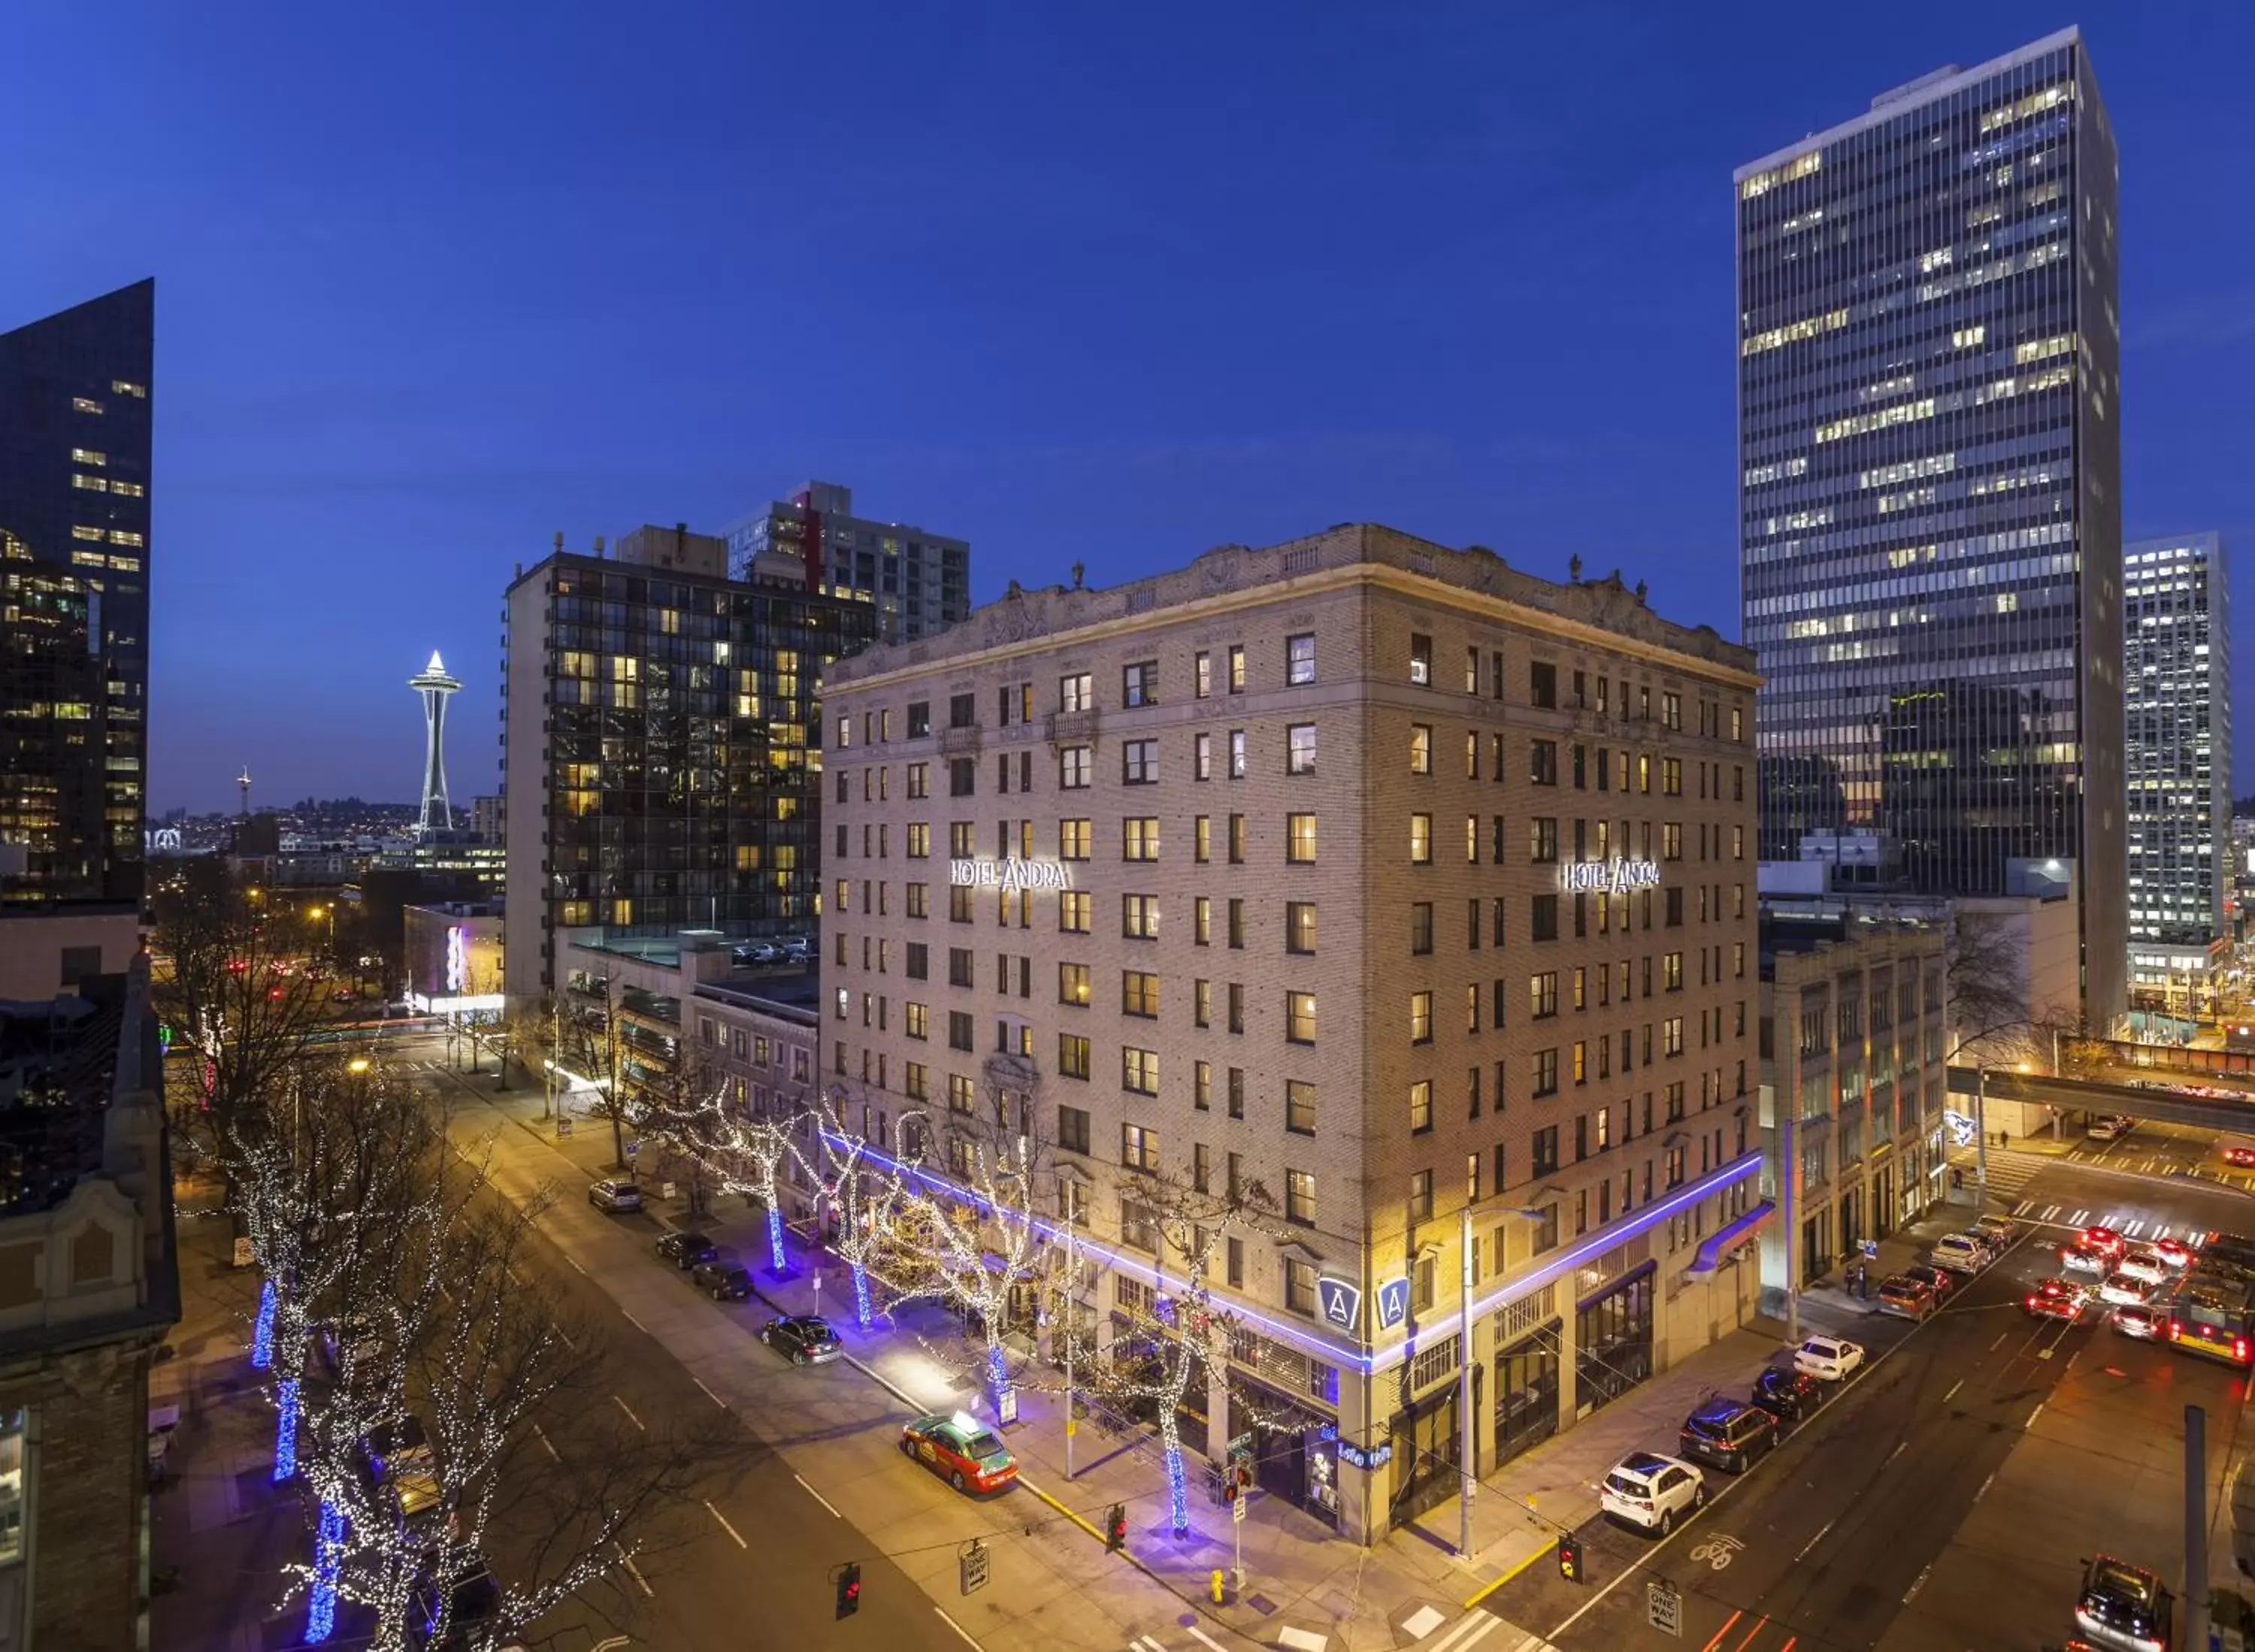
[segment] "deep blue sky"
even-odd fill
[[[1976,63],[2071,21],[2084,25],[2121,145],[2126,526],[2132,534],[2216,525],[2254,548],[2255,129],[2243,71],[2255,54],[2255,7],[1894,5],[1417,5],[638,6],[478,4],[19,6],[7,20],[0,325],[14,325],[150,273],[159,279],[153,806],[228,807],[244,761],[267,801],[320,793],[411,799],[421,753],[411,675],[436,646],[463,678],[449,757],[458,801],[494,785],[501,595],[516,564],[650,520],[713,529],[811,475],[852,484],[861,510],[971,538],[977,598],[1085,562],[1102,584],[1230,540],[1257,544],[1365,517],[1561,574],[1569,554],[1649,580],[1662,611],[1735,635],[1731,171],[1944,62]]]

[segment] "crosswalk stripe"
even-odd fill
[[[2059,1204],[2054,1204],[2047,1207],[2044,1213],[2044,1220],[2049,1221],[2056,1218],[2062,1207]]]
[[[2069,1220],[2069,1226],[2085,1226],[2085,1220],[2089,1213],[2088,1208],[2084,1207],[2077,1210]]]
[[[2121,1230],[2127,1236],[2135,1238],[2139,1235],[2145,1225],[2142,1220],[2125,1221],[2122,1226]]]
[[[2015,1207],[2013,1213],[2015,1217],[2025,1216],[2033,1207],[2033,1200],[2023,1199]]]

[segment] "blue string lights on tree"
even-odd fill
[[[297,1438],[299,1411],[299,1380],[293,1377],[279,1381],[277,1390],[277,1417],[272,1480],[277,1483],[284,1482],[294,1476],[297,1467]]]
[[[314,1574],[309,1600],[306,1641],[309,1645],[326,1644],[334,1629],[339,1577],[346,1524],[344,1512],[331,1502],[324,1501],[320,1510],[316,1546]]]
[[[863,1331],[869,1329],[872,1317],[870,1298],[866,1271],[862,1264],[857,1261],[852,1264],[851,1270],[854,1290],[857,1325]]]
[[[255,1323],[250,1353],[251,1362],[255,1369],[267,1369],[271,1362],[274,1325],[277,1304],[277,1293],[274,1283],[270,1279],[262,1285],[259,1308]]]
[[[771,1261],[771,1271],[779,1277],[785,1272],[786,1262],[783,1237],[783,1225],[780,1212],[771,1200],[767,1210],[767,1224]]]

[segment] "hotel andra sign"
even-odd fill
[[[1655,861],[1615,858],[1604,861],[1569,861],[1560,864],[1557,884],[1562,891],[1572,893],[1601,893],[1613,895],[1658,887],[1661,882],[1660,866]]]
[[[1070,889],[1072,886],[1071,868],[1058,860],[998,859],[952,859],[950,862],[950,882],[952,886],[994,887],[1008,889]]]

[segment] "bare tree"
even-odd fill
[[[793,1142],[793,1149],[801,1167],[815,1183],[832,1226],[827,1240],[831,1252],[847,1263],[853,1282],[857,1325],[867,1330],[872,1317],[869,1266],[885,1253],[888,1227],[900,1204],[903,1181],[897,1165],[884,1156],[873,1154],[861,1120],[870,1111],[865,1100],[857,1106],[843,1084],[825,1086],[811,1114],[811,1142]]]
[[[614,1168],[626,1168],[625,1132],[630,1121],[631,1102],[623,1080],[623,1038],[617,988],[607,980],[597,1004],[566,997],[558,1000],[547,1030],[549,1058],[562,1074],[594,1086],[593,1108],[609,1121],[614,1141]]]
[[[1214,1295],[1211,1265],[1218,1250],[1233,1236],[1275,1232],[1274,1203],[1258,1182],[1246,1181],[1219,1188],[1156,1170],[1133,1176],[1122,1191],[1124,1244],[1155,1255],[1154,1276],[1149,1290],[1118,1305],[1127,1315],[1106,1352],[1090,1346],[1075,1314],[1064,1315],[1064,1330],[1081,1372],[1080,1385],[1096,1402],[1120,1409],[1153,1410],[1163,1450],[1172,1529],[1178,1535],[1189,1529],[1188,1497],[1178,1412],[1197,1385],[1230,1371],[1230,1349],[1240,1329],[1240,1317]]]
[[[1951,1027],[1958,1052],[1984,1066],[2038,1065],[2057,1076],[2071,1076],[2095,1065],[2099,1056],[2089,1040],[2077,1005],[2034,1002],[2027,953],[2007,918],[1992,914],[1959,912],[1955,917],[1945,973]]]

